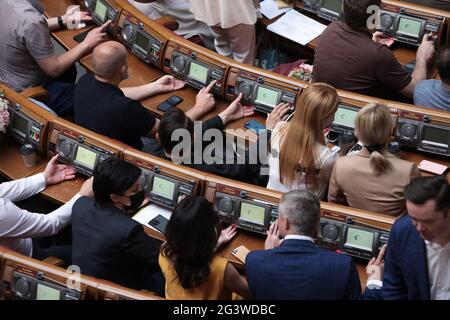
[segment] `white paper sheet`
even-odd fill
[[[264,0],[264,1],[260,3],[261,7],[261,13],[269,19],[272,19],[292,9],[290,8],[279,9],[278,6],[274,0]]]
[[[168,219],[170,219],[172,212],[172,211],[161,207],[155,204],[150,204],[136,213],[132,218],[134,220],[144,225],[153,229],[154,230],[159,232],[159,231],[150,225],[149,222],[151,220],[160,214],[161,215]]]
[[[273,23],[268,26],[267,29],[286,38],[298,43],[302,45],[306,45],[314,39],[321,35],[327,26],[320,23],[294,10],[290,10],[283,16]]]

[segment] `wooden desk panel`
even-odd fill
[[[41,154],[37,154],[37,161],[35,166],[31,167],[27,167],[25,166],[19,151],[20,145],[8,137],[6,137],[2,134],[0,134],[0,173],[12,180],[24,178],[28,176],[32,175],[41,169],[45,168],[47,161]]]

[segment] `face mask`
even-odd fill
[[[146,191],[142,190],[141,191],[131,196],[129,196],[130,201],[130,205],[124,206],[126,205],[123,206],[126,211],[138,209],[142,204],[145,198],[145,192]]]

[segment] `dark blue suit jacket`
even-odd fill
[[[397,300],[401,299],[430,300],[430,285],[429,281],[427,259],[425,242],[420,236],[412,224],[412,220],[408,215],[404,215],[396,221],[391,230],[385,262],[385,267],[383,285],[383,295],[384,299],[393,299]]]
[[[289,239],[283,242],[280,247],[270,250],[250,252],[246,259],[246,268],[251,297],[254,299],[321,300],[361,299],[361,289],[359,277],[355,264],[349,256],[322,249],[310,241]]]

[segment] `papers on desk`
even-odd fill
[[[169,210],[158,206],[159,205],[151,204],[138,211],[132,218],[132,219],[144,225],[153,229],[154,230],[160,232],[148,223],[154,218],[159,215],[163,216],[169,220],[171,216],[172,212],[172,211]]]
[[[267,29],[275,33],[300,44],[305,45],[312,41],[323,33],[327,26],[320,23],[294,10],[290,10],[283,16],[275,22],[269,25]]]
[[[280,9],[275,1],[276,0],[264,0],[264,1],[260,3],[261,9],[261,13],[269,19],[273,19],[278,16],[285,13],[290,10],[292,9],[290,8],[286,8]]]

